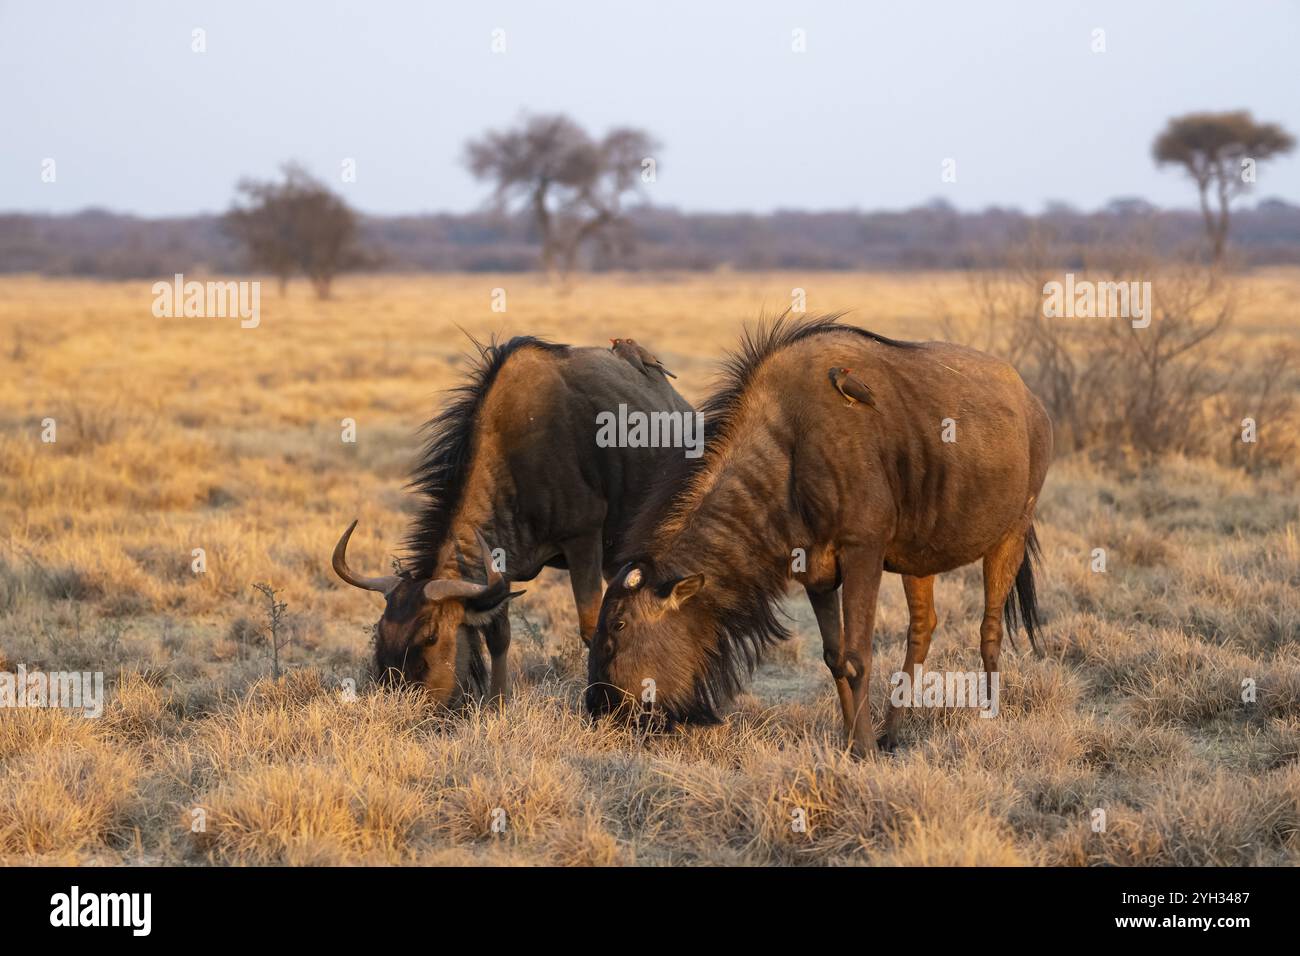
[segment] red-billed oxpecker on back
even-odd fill
[[[626,361],[643,374],[650,375],[650,368],[667,377],[676,378],[676,375],[667,369],[654,354],[631,338],[612,338],[610,351]]]
[[[868,696],[877,595],[883,571],[901,574],[911,617],[903,672],[924,662],[936,621],[932,598],[934,576],[981,559],[985,586],[980,648],[985,672],[998,671],[1004,617],[1012,627],[1020,617],[1034,643],[1037,621],[1031,564],[1034,509],[1052,456],[1051,424],[1042,405],[1008,364],[978,351],[950,344],[897,342],[826,318],[797,322],[784,317],[748,336],[724,367],[725,385],[702,406],[707,426],[703,457],[680,464],[678,476],[662,485],[631,527],[622,569],[605,596],[589,659],[588,709],[596,715],[624,708],[672,721],[715,720],[767,644],[787,636],[776,606],[793,580],[803,585],[814,609],[850,746],[859,756],[875,748]],[[902,707],[890,710],[880,746],[893,748]],[[848,396],[841,389],[844,373],[858,381]],[[852,370],[829,378],[827,370]]]
[[[568,570],[577,609],[580,636],[586,643],[595,629],[604,580],[618,570],[613,560],[631,518],[654,483],[685,453],[681,447],[625,447],[597,442],[598,416],[620,412],[694,414],[691,407],[662,376],[645,377],[606,349],[572,347],[519,336],[499,345],[478,346],[479,358],[465,383],[453,391],[444,410],[428,426],[428,441],[411,483],[423,500],[409,535],[403,573],[371,577],[350,569],[346,551],[356,522],[344,532],[333,553],[333,569],[344,583],[383,595],[386,607],[375,629],[375,667],[382,680],[422,685],[438,703],[452,704],[470,693],[504,697],[508,691],[509,601],[520,594],[510,583],[531,580],[546,566]],[[485,641],[492,662],[489,679],[480,652]]]

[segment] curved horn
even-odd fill
[[[479,530],[475,529],[475,537],[481,553],[488,586],[494,585],[501,581],[503,576],[493,568],[491,548]]]
[[[424,588],[424,594],[427,599],[434,602],[450,599],[460,599],[464,600],[480,597],[493,588],[503,587],[504,576],[493,568],[492,563],[491,549],[480,531],[476,529],[474,535],[480,551],[487,580],[486,585],[465,579],[438,579],[430,581]]]
[[[349,585],[362,589],[386,593],[396,585],[399,579],[394,575],[369,578],[355,575],[350,569],[346,560],[346,551],[350,537],[358,522],[355,518],[343,534],[335,547],[332,558],[332,567],[339,578]]]
[[[451,599],[467,599],[479,596],[487,590],[487,586],[479,583],[462,579],[437,579],[426,583],[423,593],[428,601],[436,602]]]

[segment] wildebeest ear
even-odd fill
[[[667,596],[668,601],[675,607],[680,606],[696,594],[704,587],[705,577],[702,572],[677,579],[670,584]]]
[[[465,600],[465,621],[472,626],[484,625],[506,609],[510,600],[525,593],[525,590],[511,591],[503,580],[500,586],[488,588],[483,594]]]

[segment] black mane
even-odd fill
[[[449,391],[444,409],[424,425],[425,445],[408,486],[425,498],[405,542],[408,571],[416,580],[432,576],[454,512],[462,496],[464,472],[473,455],[475,428],[480,408],[497,375],[512,355],[523,349],[532,348],[566,354],[570,346],[552,343],[533,336],[516,336],[499,345],[494,337],[487,346],[470,337],[478,354],[464,382]]]
[[[848,332],[884,345],[900,348],[915,348],[918,344],[893,339],[850,325],[839,324],[844,312],[797,318],[787,309],[768,324],[761,320],[756,328],[745,328],[738,349],[729,353],[722,362],[717,387],[700,407],[705,417],[705,442],[706,456],[711,439],[725,435],[747,389],[759,367],[775,353],[812,336],[836,332]]]
[[[696,679],[689,702],[673,718],[704,723],[715,723],[721,720],[720,710],[741,691],[769,646],[790,637],[790,632],[780,618],[784,615],[777,603],[786,591],[783,578],[779,583],[767,580],[728,596],[731,600],[716,602],[714,634],[706,668]],[[775,577],[766,572],[764,578]]]
[[[761,320],[756,327],[743,330],[740,346],[722,360],[712,393],[698,408],[704,419],[704,453],[697,459],[683,459],[679,466],[658,479],[632,523],[619,556],[619,564],[646,559],[644,549],[654,543],[656,530],[667,518],[676,513],[690,494],[692,477],[709,463],[723,445],[741,405],[744,395],[759,367],[774,354],[789,346],[812,336],[837,332],[851,333],[887,346],[906,349],[917,348],[919,343],[896,340],[854,326],[839,324],[843,312],[798,319],[787,309],[768,324]]]

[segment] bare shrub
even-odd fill
[[[1239,307],[1238,285],[1202,265],[1157,259],[1139,248],[1098,246],[1081,266],[1068,270],[1055,266],[1046,239],[1033,233],[1022,243],[1007,250],[1001,268],[971,275],[970,296],[976,307],[976,322],[963,325],[944,319],[946,336],[1001,355],[1014,364],[1052,416],[1058,450],[1132,450],[1144,455],[1172,453],[1211,454],[1239,465],[1281,464],[1295,450],[1295,436],[1286,423],[1293,410],[1293,351],[1273,351],[1261,364],[1233,352],[1225,336]],[[1093,282],[1150,282],[1149,325],[1137,328],[1129,317],[1065,318],[1045,316],[1045,286],[1062,280],[1067,271]],[[1240,441],[1242,409],[1269,422],[1278,440],[1264,451]]]
[[[1296,420],[1296,397],[1300,392],[1300,349],[1288,344],[1277,348],[1240,375],[1241,387],[1218,399],[1217,416],[1227,423],[1216,450],[1223,449],[1227,462],[1255,473],[1300,458],[1300,424]],[[1267,441],[1242,442],[1239,430],[1245,427],[1245,418],[1251,418],[1258,429],[1267,431]]]
[[[262,594],[266,602],[266,627],[263,633],[267,643],[272,662],[272,674],[276,680],[281,676],[280,651],[291,644],[291,635],[286,617],[287,603],[277,600],[278,592],[271,585],[264,583],[253,584],[254,589]]]

